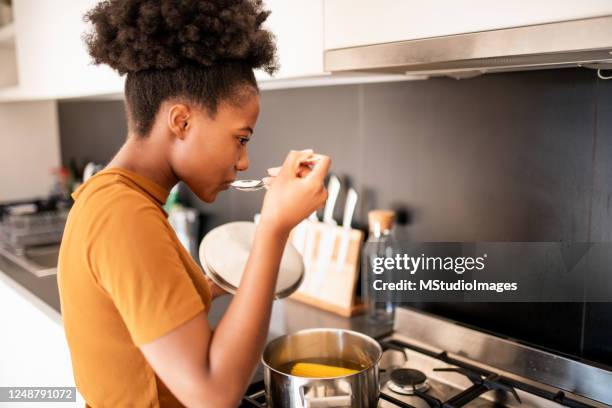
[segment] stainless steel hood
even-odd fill
[[[355,72],[398,73],[417,76],[449,76],[460,78],[478,75],[483,73],[582,66],[591,68],[612,69],[612,16],[599,17],[447,36],[327,50],[325,54],[325,70],[333,73],[346,72]]]

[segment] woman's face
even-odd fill
[[[183,133],[181,138],[175,138],[171,155],[171,164],[174,172],[204,202],[213,202],[220,191],[228,189],[231,182],[236,179],[238,171],[245,171],[249,165],[247,144],[255,127],[259,112],[259,95],[253,91],[242,96],[239,105],[228,103],[221,103],[214,118],[208,115],[207,111],[203,109],[190,107],[185,119],[186,127],[182,128]]]

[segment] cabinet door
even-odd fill
[[[265,4],[267,9],[271,10],[271,14],[264,24],[269,29],[274,33],[277,39],[277,44],[280,70],[274,77],[280,79],[321,75],[323,71],[323,0],[266,0]],[[259,80],[269,80],[270,76],[261,71],[257,71],[256,75]]]
[[[81,37],[88,26],[83,20],[83,15],[99,1],[97,0],[55,0],[51,1],[29,0],[13,0],[14,7],[17,60],[20,87],[24,93],[39,97],[67,97],[122,92],[123,79],[107,66],[93,66]]]
[[[70,355],[61,323],[57,320],[44,313],[40,308],[35,306],[32,302],[41,302],[24,289],[9,281],[7,277],[0,276],[0,325],[2,332],[0,339],[0,385],[7,387],[74,387]],[[54,403],[49,406],[55,407],[80,407],[84,405],[82,397],[77,393],[77,401],[72,403]],[[28,403],[22,402],[14,405],[25,408],[41,406],[41,403]],[[0,403],[0,406],[12,406],[8,403]]]
[[[466,1],[446,0],[428,1],[418,0],[324,0],[324,15],[325,49],[330,49],[448,35],[576,19],[612,14],[612,0],[586,0],[582,1],[570,0],[520,0],[508,1],[470,0]]]

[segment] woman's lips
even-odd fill
[[[229,189],[230,185],[236,180],[229,180],[231,181],[227,181],[222,184],[222,190],[226,190]]]

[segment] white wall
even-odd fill
[[[54,177],[51,171],[60,165],[59,130],[56,101],[40,101],[38,102],[25,102],[0,104],[0,202],[46,196],[53,185]]]

